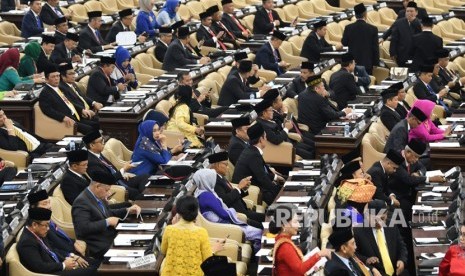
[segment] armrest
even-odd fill
[[[180,132],[171,130],[166,130],[162,133],[167,137],[166,141],[169,148],[172,148],[179,144],[179,140],[183,140],[184,139],[184,135]]]
[[[242,222],[247,223],[247,216],[245,214],[241,213],[237,213],[237,218],[242,221]]]
[[[111,198],[113,199],[118,203],[127,201],[127,192],[125,188],[121,186],[116,185],[112,185],[111,184],[110,189],[111,194],[115,193],[115,195]]]
[[[233,261],[240,261],[242,258],[241,251],[241,247],[234,241],[227,239],[224,245],[224,249],[216,253],[216,255],[221,256],[225,256],[229,258]],[[222,241],[222,239],[212,238],[210,238],[210,242],[212,246],[219,240]]]
[[[298,123],[298,126],[301,131],[307,131],[307,132],[309,131],[309,127],[307,125],[300,123]]]
[[[229,234],[229,239],[233,240],[239,243],[245,242],[245,236],[240,226],[229,224],[217,223],[211,222],[206,219],[199,213],[196,220],[197,225],[206,229],[209,235],[209,237],[216,238],[224,239]]]
[[[200,49],[201,54],[206,56],[210,53],[220,51],[217,48],[205,46],[202,46]]]
[[[279,145],[275,145],[267,141],[266,146],[263,151],[263,158],[267,164],[277,164],[292,167],[294,162],[295,156],[294,148],[292,144],[288,142],[283,142]]]
[[[194,116],[197,120],[198,125],[200,126],[204,126],[206,122],[209,118],[208,115],[206,115],[198,113],[193,113]]]
[[[4,160],[13,162],[17,168],[26,168],[28,163],[28,158],[29,156],[27,152],[23,151],[12,151],[1,149],[0,150],[0,155]]]
[[[246,204],[247,208],[253,210],[255,209],[255,206],[253,201],[249,199],[243,198],[243,200]]]
[[[55,141],[61,140],[64,136],[69,135],[75,135],[76,133],[75,128],[76,130],[76,125],[73,127],[67,127],[64,122],[59,122],[45,115],[41,110],[37,102],[34,106],[35,124],[35,134],[47,140],[57,140]]]
[[[294,140],[292,141],[300,142],[302,141],[302,137],[299,134],[290,132],[289,134],[288,132],[288,138]]]

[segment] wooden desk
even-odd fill
[[[213,137],[215,141],[221,148],[226,149],[227,149],[229,145],[229,141],[232,136],[232,127],[231,125],[219,126],[212,126],[207,124],[204,126],[205,132],[205,137]]]
[[[401,0],[381,0],[377,2],[379,3],[384,2],[387,4],[387,7],[393,9],[397,14],[401,9],[405,9],[404,8],[403,4]]]
[[[38,100],[37,98],[32,100],[3,100],[0,105],[4,111],[8,118],[18,122],[20,124],[30,133],[34,133],[34,113],[33,109],[34,105]]]

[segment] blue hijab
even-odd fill
[[[116,66],[121,70],[126,69],[128,68],[123,68],[122,63],[127,60],[131,61],[131,56],[128,50],[125,48],[121,46],[118,46],[115,52]]]
[[[140,148],[145,149],[149,146],[147,143],[154,145],[155,145],[155,140],[153,137],[153,129],[155,125],[155,124],[159,125],[157,121],[151,120],[146,120],[141,123],[138,128],[139,135],[135,145],[135,149],[136,148],[142,147]]]
[[[162,12],[163,10],[167,12],[170,18],[171,19],[172,19],[176,16],[176,12],[175,10],[176,8],[179,4],[179,0],[167,0],[164,6],[162,8]]]

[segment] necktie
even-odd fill
[[[71,51],[67,50],[67,55],[70,60],[72,58],[72,54]]]
[[[270,10],[268,13],[268,16],[271,24],[272,23],[274,22],[272,13]]]
[[[280,61],[279,54],[277,49],[273,49],[273,54],[275,58],[276,63],[279,63]],[[278,75],[282,74],[281,73],[281,69],[278,65]]]
[[[99,159],[100,159],[105,166],[111,171],[112,175],[115,175],[117,172],[113,166],[108,162],[106,160],[102,154],[101,154]],[[128,185],[121,179],[117,180],[117,182],[120,186],[122,186],[128,189]]]
[[[228,35],[233,39],[236,39],[233,33],[231,33],[221,21],[218,21],[219,26],[224,30],[225,30]]]
[[[57,7],[54,8],[56,14],[60,17],[64,16],[63,15]]]
[[[241,30],[243,32],[248,32],[247,29],[246,30],[234,15],[231,15],[231,16],[236,24]]]
[[[350,259],[349,261],[349,266],[351,270],[354,275],[355,276],[359,276],[359,275],[352,262],[351,261]]]
[[[34,150],[34,146],[32,142],[25,136],[21,130],[16,127],[14,127],[14,131],[16,136],[25,143],[26,147],[28,152],[30,152]]]
[[[102,211],[104,215],[105,217],[106,215],[105,208],[103,204],[100,200],[97,200],[97,203]]]
[[[42,28],[42,23],[39,16],[36,17],[37,22],[37,26],[40,28]]]
[[[95,30],[94,34],[95,34],[96,39],[101,45],[102,42],[100,38],[100,34],[98,30]]]
[[[447,105],[439,98],[437,100],[438,104],[442,106],[445,110],[447,113],[449,109]],[[436,96],[436,94],[432,88],[428,83],[427,86],[426,84],[427,89],[430,93],[431,94]]]
[[[223,50],[226,50],[227,48],[224,44],[224,43],[219,40],[221,39],[217,39],[217,42]],[[211,29],[208,29],[209,32],[212,37],[215,37],[215,35]]]
[[[70,109],[73,113],[73,114],[79,122],[80,118],[80,117],[74,106],[65,96],[59,88],[57,91],[56,89],[57,94],[60,96],[65,103]]]
[[[376,229],[377,242],[381,257],[382,261],[386,274],[390,275],[394,275],[394,270],[389,254],[384,235],[381,229]]]
[[[90,109],[89,108],[89,105],[87,103],[78,92],[72,84],[71,87],[72,89],[75,93],[80,99],[83,103],[86,110]]]
[[[70,242],[72,242],[72,241],[65,232],[58,227],[53,221],[50,221],[50,228],[56,229],[55,230],[60,236],[64,238]]]

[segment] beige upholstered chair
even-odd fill
[[[263,157],[266,163],[269,164],[284,166],[292,167],[294,163],[295,159],[295,151],[293,145],[289,142],[283,142],[279,145],[275,145],[267,141],[266,146],[263,150]]]
[[[383,157],[384,159],[385,154],[383,153],[384,147],[371,133],[366,133],[362,139],[363,167],[366,172],[375,162],[380,161]]]
[[[81,4],[75,4],[68,7],[68,10],[73,12],[71,19],[71,20],[76,22],[83,23],[88,20],[87,11],[85,6]]]
[[[68,135],[72,135],[76,134],[74,127],[67,127],[64,122],[59,122],[46,116],[41,110],[37,102],[34,106],[35,130],[35,134],[45,139],[50,140],[57,140],[55,141],[61,140],[64,136]]]
[[[15,24],[5,21],[1,22],[0,23],[0,42],[2,43],[9,44],[9,45],[14,43],[22,39],[20,30],[17,28]]]
[[[22,169],[26,168],[28,164],[28,160],[29,156],[27,152],[23,151],[12,151],[1,149],[0,150],[0,157],[5,160],[13,162],[18,169]]]
[[[46,274],[34,273],[25,268],[21,263],[16,247],[16,243],[10,247],[10,248],[7,253],[6,257],[6,261],[8,265],[8,271],[10,276],[26,276],[24,275],[31,276],[54,276],[50,274]]]

